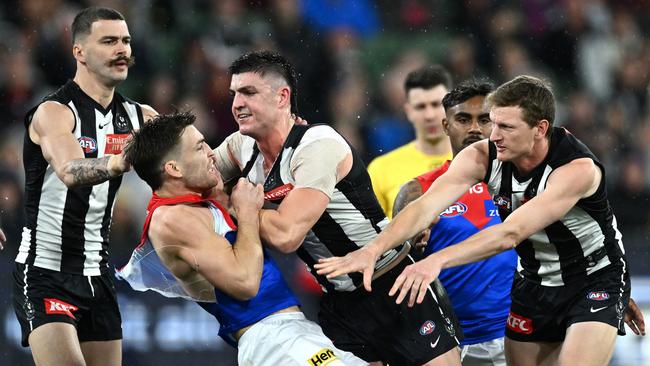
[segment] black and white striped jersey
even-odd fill
[[[69,189],[58,177],[53,168],[44,158],[40,146],[33,143],[29,137],[28,127],[38,106],[27,112],[25,120],[26,131],[24,141],[23,156],[25,173],[26,221],[16,261],[55,271],[93,276],[108,270],[108,238],[114,199],[122,180],[121,176],[93,186]],[[138,128],[144,119],[140,105],[116,93],[110,105],[106,109],[82,91],[76,83],[71,80],[42,101],[54,101],[66,106],[73,112],[75,120],[73,133],[81,145],[86,158],[100,158],[111,153],[124,142],[131,130]],[[58,123],[54,120],[47,123]]]
[[[548,154],[544,161],[527,176],[520,176],[512,163],[497,160],[495,143],[489,142],[489,166],[484,180],[487,184],[503,220],[514,210],[544,191],[550,174],[559,167],[579,158],[591,158],[603,173],[601,182],[597,190],[592,196],[580,200],[564,217],[531,236],[515,247],[519,256],[518,271],[521,275],[537,283],[547,286],[561,286],[570,282],[584,280],[588,275],[613,263],[624,261],[624,249],[613,212],[607,198],[604,168],[593,154],[584,144],[563,128],[553,128]]]
[[[353,166],[347,176],[336,184],[329,203],[322,215],[307,235],[303,243],[297,251],[298,255],[308,266],[325,291],[352,291],[362,284],[362,276],[358,273],[340,276],[329,280],[317,274],[313,266],[319,259],[335,256],[342,256],[363,246],[376,237],[379,232],[388,224],[388,220],[382,210],[373,192],[370,179],[365,166],[355,150],[332,128],[326,125],[299,126],[295,125],[287,137],[280,155],[265,178],[262,165],[263,159],[257,148],[254,139],[244,136],[241,145],[241,149],[237,157],[240,162],[248,162],[241,173],[254,183],[263,183],[267,201],[278,205],[295,184],[290,167],[295,152],[316,141],[321,141],[329,139],[334,143],[343,143],[350,147],[353,157]],[[376,264],[377,271],[390,263],[397,255],[398,251],[394,249],[385,253]],[[314,156],[309,163],[318,164],[322,156]]]

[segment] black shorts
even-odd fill
[[[567,328],[574,323],[593,321],[609,324],[617,328],[619,336],[625,334],[623,317],[630,297],[630,284],[629,275],[622,265],[616,265],[608,266],[588,276],[587,280],[556,287],[543,286],[515,274],[511,295],[512,302],[506,329],[506,336],[512,340],[527,342],[560,342],[564,340]]]
[[[62,322],[74,325],[80,342],[117,340],[122,338],[121,319],[114,285],[110,273],[105,273],[100,276],[85,276],[59,272],[23,264],[17,263],[13,275],[13,306],[22,330],[22,345],[27,348],[29,333],[45,323]]]
[[[319,316],[319,322],[324,332],[338,348],[351,352],[368,362],[383,360],[393,365],[421,365],[450,350],[457,346],[462,338],[462,333],[445,293],[433,294],[436,290],[431,286],[422,304],[409,308],[406,299],[399,305],[395,304],[396,297],[388,297],[388,292],[405,267],[414,261],[408,256],[389,271],[373,281],[372,292],[368,293],[363,287],[351,292],[332,292],[322,295]]]

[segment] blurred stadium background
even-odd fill
[[[498,84],[524,73],[545,77],[554,84],[558,105],[556,120],[588,144],[607,167],[609,189],[630,262],[634,297],[650,318],[650,21],[650,0],[533,0],[511,1],[475,0],[211,0],[106,0],[102,1],[42,0],[3,0],[0,9],[0,215],[9,243],[0,256],[0,365],[33,365],[29,351],[18,346],[20,335],[11,304],[11,272],[23,221],[22,118],[33,104],[74,75],[69,26],[78,10],[89,5],[111,6],[127,16],[136,64],[119,90],[128,97],[153,106],[160,113],[191,108],[199,117],[199,128],[213,147],[237,128],[230,114],[228,64],[243,52],[254,49],[276,49],[291,59],[299,73],[299,114],[312,122],[329,123],[343,133],[368,160],[412,140],[412,131],[402,112],[403,95],[402,82],[407,72],[425,63],[440,63],[450,69],[456,83],[473,76],[486,76]],[[217,322],[194,304],[136,292],[117,283],[123,318],[125,365],[235,365],[235,351],[217,338]],[[149,189],[130,172],[119,195],[113,220],[111,256],[112,266],[123,266],[138,239]],[[319,291],[295,257],[279,257],[286,276],[302,297],[307,315],[315,319]],[[650,365],[650,338],[631,335],[619,338],[612,365]]]

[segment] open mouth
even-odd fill
[[[249,113],[240,113],[236,114],[237,121],[242,121],[247,119],[251,117],[252,115]]]

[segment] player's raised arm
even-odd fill
[[[29,127],[29,136],[32,141],[40,146],[45,159],[54,169],[57,175],[68,188],[98,184],[119,175],[129,170],[130,166],[123,160],[121,155],[110,155],[99,158],[85,158],[83,151],[73,133],[76,121],[72,111],[67,107],[57,102],[45,102],[36,110]]]
[[[487,163],[487,141],[483,141],[463,150],[453,161],[448,172],[442,175],[422,196],[406,206],[380,234],[366,246],[343,257],[335,257],[323,259],[316,266],[319,274],[326,275],[330,278],[353,272],[363,272],[365,289],[370,290],[370,283],[374,269],[374,264],[381,254],[390,249],[395,247],[428,227],[438,215],[473,185],[484,177]]]

